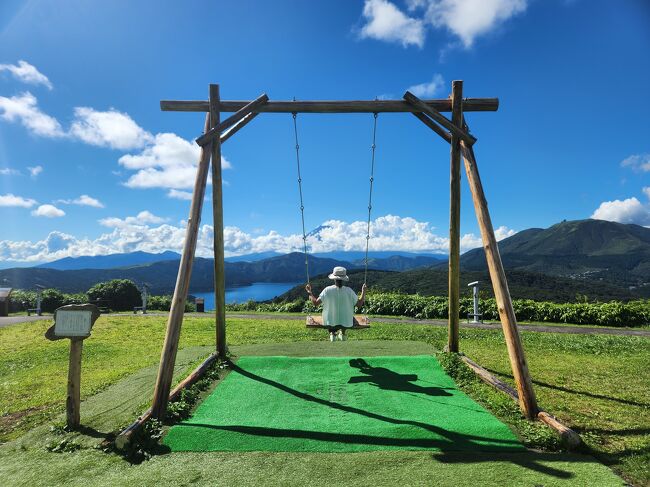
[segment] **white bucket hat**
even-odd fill
[[[336,280],[340,280],[349,281],[349,277],[347,276],[347,272],[345,268],[343,267],[338,266],[334,267],[333,271],[328,277],[331,279]]]

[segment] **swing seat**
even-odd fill
[[[346,329],[365,329],[370,328],[369,318],[365,316],[353,316],[353,326]],[[310,315],[306,319],[306,328],[328,328],[323,326],[321,317],[314,317]]]

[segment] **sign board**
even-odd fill
[[[92,315],[92,311],[88,310],[58,310],[56,318],[54,332],[55,335],[61,337],[86,337],[90,336],[90,332],[93,324]]]
[[[54,325],[47,330],[45,337],[50,340],[57,340],[65,338],[69,338],[75,340],[82,340],[90,336],[92,327],[94,323],[100,315],[98,308],[92,304],[80,304],[78,305],[69,305],[58,308],[54,314]]]

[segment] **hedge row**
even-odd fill
[[[62,306],[70,304],[79,304],[86,303],[90,300],[104,300],[110,309],[116,311],[131,311],[134,307],[142,305],[140,292],[134,283],[129,280],[115,280],[95,285],[85,293],[67,294],[54,289],[44,289],[41,298],[41,310],[50,313]],[[11,295],[10,312],[18,312],[25,311],[29,308],[36,308],[37,296],[36,291],[14,290]],[[147,310],[156,311],[170,311],[172,296],[148,296]],[[186,302],[185,312],[195,311],[194,303]]]
[[[514,300],[513,305],[518,321],[569,323],[608,326],[650,326],[650,300],[638,300],[625,303],[616,301],[604,302],[556,303],[528,300]],[[408,295],[396,293],[370,293],[362,312],[368,314],[411,317],[425,319],[446,319],[448,315],[448,298],[444,296],[432,296]],[[227,309],[231,311],[290,312],[319,312],[308,301],[299,299],[291,302],[267,303],[259,303],[252,301],[245,303],[227,305]],[[480,310],[485,320],[499,320],[497,304],[494,297],[480,300]],[[463,296],[460,300],[460,317],[464,318],[473,311],[473,300]]]

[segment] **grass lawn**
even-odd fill
[[[472,455],[450,452],[366,452],[353,454],[276,452],[180,453],[156,456],[140,465],[131,465],[119,456],[95,448],[107,434],[129,422],[149,405],[165,327],[165,316],[101,316],[85,344],[82,372],[82,423],[88,427],[80,434],[66,434],[50,426],[60,424],[64,407],[68,352],[68,341],[48,342],[42,337],[50,322],[44,320],[0,328],[0,442],[0,475],[8,485],[118,485],[122,484],[151,485],[177,480],[178,486],[218,479],[233,485],[286,484],[318,485],[328,478],[331,485],[374,483],[381,485],[409,484],[472,485],[483,483],[508,483],[556,485],[618,485],[622,484],[587,456],[546,452],[508,453],[501,457],[477,453]],[[593,454],[635,485],[650,485],[650,384],[647,373],[650,339],[601,335],[575,335],[522,332],[522,334],[540,405],[580,432],[588,447],[583,453]],[[355,333],[347,343],[327,343],[322,331],[307,330],[299,320],[229,319],[228,340],[237,354],[318,356],[344,345],[351,355],[366,349],[380,350],[382,355],[408,355],[413,343],[429,344],[431,351],[444,347],[446,330],[432,326],[377,323],[369,330]],[[546,428],[523,421],[511,401],[462,373],[455,379],[467,393],[512,428],[527,446],[555,448]],[[501,332],[490,330],[465,329],[461,331],[461,350],[509,382],[509,366]],[[176,376],[178,380],[213,349],[214,331],[210,317],[189,317],[184,322]]]

